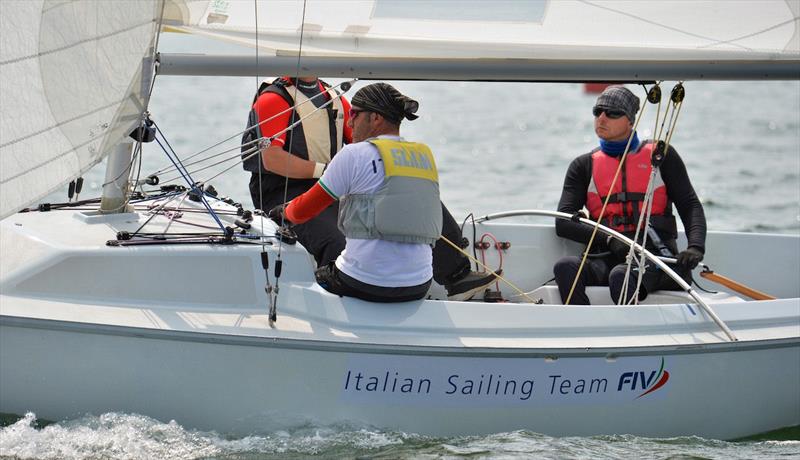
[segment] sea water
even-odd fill
[[[420,101],[419,119],[402,123],[401,132],[406,139],[427,143],[436,155],[442,199],[456,218],[517,209],[556,209],[566,169],[572,159],[597,147],[591,111],[596,95],[584,93],[582,84],[445,82],[391,81],[402,92]],[[709,230],[785,233],[800,233],[800,82],[703,82],[685,82],[686,97],[671,133],[671,144],[680,155],[705,210]],[[194,180],[212,184],[221,195],[229,196],[249,208],[253,205],[248,188],[249,175],[239,164],[238,146],[256,86],[256,78],[159,76],[150,106],[152,117],[178,155],[185,160]],[[169,167],[169,161],[156,143],[145,144],[140,179]],[[655,133],[668,128],[656,123],[657,106],[648,104],[638,128],[640,139],[653,138]],[[104,176],[104,163],[86,174],[81,198],[100,195]],[[161,181],[180,181],[173,168],[158,175]],[[66,187],[48,198],[51,202],[67,201]],[[230,137],[234,138],[196,157],[191,156]],[[349,97],[369,81],[360,81],[348,93]],[[665,99],[676,83],[664,82]],[[233,150],[199,163],[194,162],[229,149]],[[645,92],[640,87],[629,85],[643,99]]]
[[[480,436],[442,438],[344,425],[325,426],[303,425],[287,430],[240,437],[190,430],[173,421],[152,419],[136,414],[106,413],[48,424],[29,414],[4,417],[0,435],[0,458],[73,459],[106,458],[180,459],[353,458],[457,458],[800,458],[800,429],[786,430],[756,439],[732,442],[694,437],[655,439],[627,435],[556,438],[524,430]],[[407,139],[427,143],[436,154],[443,200],[457,218],[515,209],[556,209],[564,174],[571,159],[596,147],[590,110],[597,95],[585,94],[582,84],[392,82],[400,91],[420,101],[419,120],[403,123],[402,132]],[[699,82],[686,82],[686,98],[672,133],[672,144],[680,154],[706,211],[709,229],[752,232],[800,233],[800,82]],[[185,158],[228,137],[234,138],[211,152],[236,147],[259,79],[159,76],[150,106],[152,117],[181,158]],[[194,179],[207,181],[223,194],[251,207],[247,185],[249,177],[233,160],[216,167],[193,173]],[[169,163],[152,143],[145,148],[140,177],[145,177]],[[99,195],[104,175],[103,164],[86,174],[82,198]],[[656,106],[649,105],[638,129],[641,138],[651,138],[660,127],[655,122]],[[49,202],[66,201],[66,189],[47,198]],[[664,82],[664,93],[668,95],[676,82]],[[351,95],[367,82],[358,82],[347,94]],[[642,97],[641,87],[628,86]],[[223,169],[233,166],[227,173],[214,177]],[[176,175],[164,172],[162,181]],[[193,171],[208,163],[188,167]]]

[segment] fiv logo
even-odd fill
[[[625,372],[620,375],[618,383],[618,391],[637,391],[642,390],[644,391],[635,398],[637,399],[649,394],[663,387],[669,381],[669,372],[664,369],[664,359],[662,356],[659,370],[643,371],[637,371]]]

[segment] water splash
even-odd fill
[[[36,428],[36,415],[28,412],[20,420],[0,430],[0,456],[25,459],[63,459],[68,460],[105,458],[122,459],[167,458],[181,460],[213,456],[223,453],[212,437],[199,433],[187,431],[175,422],[162,423],[144,416],[109,413],[97,417],[89,416],[62,423],[51,424],[40,429]]]
[[[523,430],[482,436],[438,438],[398,432],[376,430],[344,424],[325,426],[307,424],[294,429],[277,431],[267,435],[236,438],[227,438],[216,433],[187,430],[174,422],[165,423],[139,415],[114,413],[86,417],[38,428],[36,415],[29,413],[14,423],[0,430],[0,458],[85,460],[92,459],[150,459],[154,458],[240,460],[307,458],[313,456],[328,458],[489,458],[493,459],[562,458],[583,459],[646,458],[715,458],[738,459],[788,457],[796,456],[800,443],[797,439],[798,429],[740,441],[722,441],[691,436],[668,438],[646,438],[630,435],[557,438]]]

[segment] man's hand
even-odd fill
[[[677,256],[677,261],[678,265],[690,270],[695,268],[703,258],[703,253],[695,247],[688,247],[687,249],[681,252]]]
[[[286,218],[285,213],[286,203],[284,203],[274,207],[268,212],[267,216],[277,224],[280,225],[290,226],[293,224]]]

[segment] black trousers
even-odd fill
[[[622,291],[626,268],[624,263],[617,264],[615,259],[607,257],[594,259],[588,258],[574,289],[570,304],[575,305],[589,305],[590,302],[585,290],[586,286],[601,286],[608,285],[612,300],[618,304]],[[680,290],[678,284],[664,272],[652,263],[647,262],[641,284],[638,299],[643,301],[650,292],[661,289],[666,290]],[[576,256],[567,256],[558,260],[554,267],[554,274],[562,301],[565,303],[579,267],[581,258]],[[625,299],[630,300],[635,292],[639,271],[637,266],[631,268]],[[684,279],[690,279],[688,271],[675,269]]]
[[[400,287],[387,287],[377,286],[362,282],[351,277],[340,271],[333,262],[317,269],[315,275],[318,283],[329,292],[343,296],[353,297],[368,301],[375,302],[391,303],[418,300],[422,299],[427,293],[431,285],[431,280],[416,286]]]
[[[299,241],[314,257],[319,268],[325,266],[336,260],[345,247],[345,237],[337,227],[338,213],[338,200],[317,216],[305,223],[293,227]],[[438,283],[444,285],[451,284],[469,273],[471,266],[468,258],[440,239],[433,248],[433,279]],[[305,185],[288,186],[285,202],[283,189],[262,191],[259,198],[259,176],[252,173],[249,188],[255,208],[259,208],[259,203],[263,203],[261,209],[266,212],[278,205],[291,200],[308,190]],[[459,226],[446,207],[442,203],[443,221],[442,235],[455,244],[459,244],[462,236]]]

